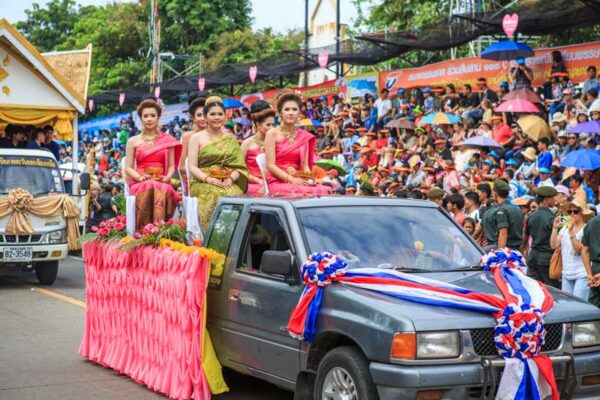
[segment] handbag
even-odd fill
[[[559,247],[555,249],[550,261],[549,272],[549,277],[552,279],[557,280],[561,279],[563,266],[561,248]]]

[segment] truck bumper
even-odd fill
[[[386,363],[371,362],[370,367],[371,376],[377,388],[381,400],[395,400],[416,399],[419,392],[437,390],[443,393],[443,399],[479,399],[484,384],[485,370],[481,363],[476,363],[437,365],[433,366],[385,364]],[[600,392],[600,384],[592,385],[582,385],[582,378],[593,375],[600,375],[600,352],[577,354],[573,356],[575,372],[574,387],[571,399],[597,399]],[[556,363],[553,368],[560,391],[561,385],[569,376],[569,369],[567,363]],[[494,371],[498,379],[501,369]]]
[[[30,263],[24,262],[7,264],[4,260],[4,247],[31,247],[33,250],[33,258],[31,263],[32,263],[65,259],[68,254],[68,243],[56,244],[40,245],[36,244],[28,245],[21,245],[17,244],[8,246],[0,246],[0,267],[7,265],[25,265]]]

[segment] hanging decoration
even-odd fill
[[[198,88],[200,92],[203,92],[205,88],[205,84],[206,84],[205,78],[201,77],[198,80]]]
[[[322,68],[326,68],[328,64],[328,53],[326,49],[318,54],[318,62],[320,67]]]
[[[504,15],[502,22],[502,26],[503,30],[505,33],[509,38],[513,38],[514,37],[514,33],[517,29],[519,20],[519,17],[517,13],[510,15],[508,14]]]
[[[90,112],[92,112],[94,107],[94,101],[93,99],[89,99],[88,102],[88,108]]]
[[[254,65],[249,68],[249,76],[252,83],[255,83],[258,71],[256,65]]]
[[[119,105],[122,107],[124,103],[126,95],[124,92],[121,92],[119,95]]]

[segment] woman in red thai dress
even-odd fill
[[[301,99],[293,90],[285,89],[279,94],[276,105],[281,119],[281,125],[268,131],[265,138],[265,152],[268,170],[270,174],[267,178],[268,187],[271,194],[276,195],[324,195],[332,193],[330,187],[315,184],[312,175],[312,170],[315,154],[316,138],[308,132],[296,127],[302,103]]]
[[[181,145],[171,136],[158,130],[158,123],[162,110],[159,104],[152,100],[148,99],[141,102],[137,111],[143,125],[141,133],[129,139],[126,146],[126,170],[125,179],[129,186],[130,194],[136,197],[136,231],[141,230],[146,224],[167,220],[172,217],[180,198],[170,183],[181,154]]]
[[[254,135],[246,139],[241,146],[242,155],[244,158],[249,171],[249,180],[247,194],[254,196],[265,194],[264,187],[263,176],[257,163],[256,158],[259,154],[264,153],[264,141],[267,133],[274,125],[276,115],[276,111],[264,100],[258,100],[252,104],[250,108],[251,116],[254,128]],[[267,171],[266,175],[270,175]]]

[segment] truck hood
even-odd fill
[[[35,234],[40,234],[48,232],[66,228],[66,221],[63,215],[59,214],[46,218],[41,218],[29,213],[29,217],[31,221],[32,226],[34,230]],[[6,227],[9,221],[10,215],[0,218],[0,234],[6,233]]]
[[[495,320],[491,314],[445,307],[427,305],[395,298],[364,289],[340,285],[333,285],[326,290],[332,290],[332,295],[336,297],[342,297],[341,302],[335,301],[336,304],[353,303],[352,308],[365,311],[370,315],[383,313],[391,320],[395,320],[399,323],[406,324],[412,322],[415,331],[486,328],[495,326]],[[571,322],[579,321],[600,320],[600,310],[590,304],[575,297],[553,288],[548,288],[554,299],[554,306],[544,319],[546,323]],[[462,272],[428,273],[424,275],[428,278],[454,284],[469,289],[502,297],[493,280],[493,276],[490,272],[469,271]]]

